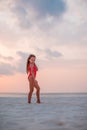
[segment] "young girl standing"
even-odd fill
[[[31,103],[32,93],[33,95],[34,86],[36,89],[37,104],[38,103],[40,103],[40,88],[38,84],[38,83],[35,78],[36,78],[36,73],[38,70],[38,69],[35,63],[36,57],[36,56],[32,54],[28,57],[27,62],[26,69],[28,76],[29,86],[30,90],[28,96],[28,103]]]

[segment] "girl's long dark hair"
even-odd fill
[[[27,57],[26,69],[27,74],[28,72],[28,66],[30,63],[30,61],[28,61],[32,58],[30,57],[35,57],[35,58],[37,57],[33,54],[30,54],[28,58]]]

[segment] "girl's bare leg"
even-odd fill
[[[34,88],[34,82],[32,77],[30,77],[29,80],[29,84],[30,90],[28,96],[28,103],[31,103],[31,100]]]
[[[35,79],[34,84],[35,89],[36,87],[36,91],[37,103],[40,103],[40,88],[37,81]]]

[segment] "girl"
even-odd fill
[[[27,62],[26,69],[28,76],[29,85],[30,89],[28,96],[28,103],[31,103],[32,94],[35,86],[36,90],[37,103],[40,103],[40,88],[38,84],[38,83],[35,78],[36,78],[36,73],[38,70],[38,69],[35,63],[36,56],[32,54],[28,57]]]

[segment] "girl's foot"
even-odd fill
[[[40,100],[37,100],[37,103],[41,103]]]
[[[28,101],[28,103],[31,103],[31,101]]]

